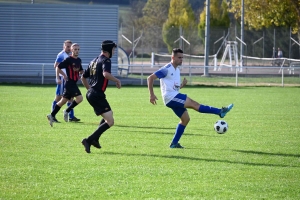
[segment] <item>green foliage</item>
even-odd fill
[[[144,44],[146,44],[151,47],[154,52],[154,48],[159,48],[157,44],[163,44],[162,35],[162,28],[163,24],[167,19],[168,15],[168,11],[170,3],[170,0],[148,0],[143,8],[142,13],[143,13],[143,17],[139,18],[137,24],[142,28],[143,34]]]
[[[210,5],[210,27],[226,27],[226,28],[230,26],[230,20],[229,16],[227,3],[224,1],[220,2],[219,0],[211,0]],[[206,6],[202,12],[201,12],[199,17],[198,32],[199,37],[203,40],[204,40],[205,35],[206,15]]]
[[[147,26],[151,26],[154,24],[155,24],[160,27],[162,27],[163,23],[167,20],[169,7],[170,3],[170,0],[148,0],[143,9],[143,19],[142,17],[143,23],[143,27],[146,28]]]
[[[178,121],[172,110],[162,104],[159,87],[153,88],[158,98],[158,105],[154,106],[149,103],[149,94],[146,87],[124,87],[120,90],[110,85],[106,92],[114,113],[115,125],[101,136],[102,149],[91,148],[92,154],[86,154],[80,142],[97,128],[100,118],[96,116],[86,99],[75,108],[75,115],[81,119],[81,123],[64,123],[61,111],[56,117],[62,122],[51,128],[46,119],[53,98],[54,86],[1,85],[0,124],[1,131],[0,176],[0,199],[111,199],[265,199],[276,200],[286,199],[295,200],[299,199],[300,169],[299,100],[299,88],[263,87],[187,87],[182,89],[182,93],[187,93],[190,97],[205,104],[219,107],[234,102],[235,106],[225,119],[229,126],[228,132],[222,136],[214,132],[213,125],[219,117],[214,115],[202,114],[189,109],[191,119],[180,141],[186,149],[170,149],[169,145]],[[80,87],[83,97],[87,91]]]
[[[262,29],[264,27],[282,26],[287,27],[293,27],[293,33],[298,32],[298,36],[300,36],[300,0],[276,0],[272,1],[250,0],[244,0],[244,11],[245,9],[244,18],[245,24],[250,28],[258,29]],[[241,0],[232,0],[231,9],[230,7],[230,12],[234,13],[235,16],[238,20],[241,16]]]
[[[176,28],[178,31],[181,26],[185,37],[189,37],[187,36],[190,35],[191,31],[192,28],[196,27],[195,18],[194,12],[193,11],[188,1],[189,0],[171,0],[170,5],[170,7],[167,21],[164,23],[163,28],[163,39],[167,46],[170,53],[173,47],[174,43],[174,41],[179,37],[175,38],[177,36],[175,35],[179,36],[179,33],[174,35],[173,32]]]

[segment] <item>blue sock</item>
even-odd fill
[[[174,137],[172,141],[172,144],[177,144],[179,141],[181,137],[184,132],[186,126],[179,124],[178,125],[176,129],[176,133],[175,131]]]
[[[74,110],[72,108],[71,111],[69,113],[69,118],[72,119],[74,118]],[[71,104],[72,103],[67,102],[67,103],[68,108]]]
[[[52,106],[51,113],[54,109],[56,107],[54,106],[58,103],[54,100],[52,104]]]
[[[204,105],[200,105],[199,109],[197,110],[201,113],[205,113],[216,114],[216,115],[220,114],[221,110],[221,109],[209,106]]]

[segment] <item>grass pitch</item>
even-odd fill
[[[62,110],[56,117],[62,122],[50,127],[46,118],[49,113],[56,86],[8,85],[0,85],[1,100],[0,105],[1,134],[0,173],[0,199],[273,199],[300,199],[299,187],[300,183],[300,88],[264,87],[187,87],[180,91],[186,93],[193,99],[208,105],[219,107],[234,103],[234,109],[224,118],[230,126],[226,134],[220,135],[213,131],[213,124],[219,119],[216,115],[201,114],[189,109],[191,120],[180,142],[186,149],[170,149],[169,144],[173,136],[174,130],[179,121],[172,111],[163,105],[158,87],[154,88],[159,101],[155,107],[150,103],[147,87],[124,87],[119,90],[109,85],[106,93],[114,112],[115,125],[101,136],[102,150],[91,148],[92,154],[85,153],[81,140],[95,130],[100,120],[93,112],[86,99],[75,110],[76,117],[81,118],[81,123],[63,123]],[[81,86],[81,91],[84,97],[86,90]]]

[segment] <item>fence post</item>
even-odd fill
[[[42,84],[44,84],[44,63],[42,66]]]
[[[236,75],[236,88],[238,85],[238,66],[235,67]]]
[[[284,68],[282,68],[282,87],[284,87]]]
[[[152,69],[155,63],[155,61],[154,56],[155,56],[153,51],[152,53],[151,51],[151,67]]]

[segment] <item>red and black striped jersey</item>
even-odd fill
[[[69,56],[58,65],[59,68],[62,69],[66,69],[66,74],[68,77],[68,81],[71,81],[76,83],[79,79],[80,78],[79,73],[79,72],[83,70],[81,62],[81,59],[77,57],[78,58],[75,58],[71,56]]]

